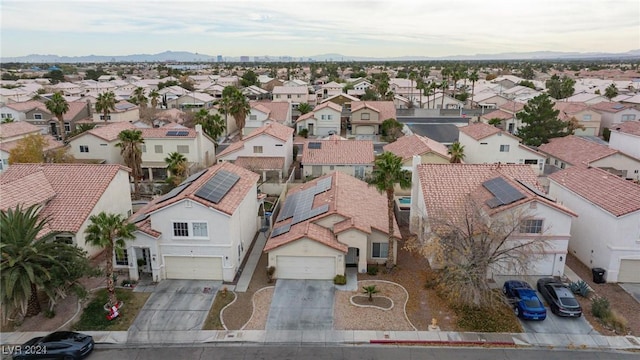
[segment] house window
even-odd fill
[[[253,153],[263,153],[263,147],[261,146],[254,146],[253,149]]]
[[[64,235],[60,235],[62,236],[55,236],[55,241],[70,245],[73,244],[73,240],[72,236]]]
[[[326,115],[321,115],[321,120],[326,120]]]
[[[489,144],[485,142],[481,142],[480,145],[486,145]]]
[[[42,114],[38,113],[36,114],[34,114],[33,117],[35,120],[41,120],[43,119]]]
[[[531,234],[540,234],[542,233],[543,225],[543,220],[541,219],[529,219],[525,220],[522,220],[520,224],[520,233]]]
[[[561,163],[560,166],[561,169],[565,169],[565,163]]]
[[[387,258],[388,256],[388,243],[379,243],[375,242],[373,243],[372,244],[372,258]]]
[[[355,166],[354,173],[354,175],[356,178],[363,179],[365,174],[365,170],[364,166]]]
[[[284,145],[282,144],[275,144],[276,147],[281,147]]]
[[[335,166],[334,165],[330,165],[329,168],[329,170],[334,170],[335,168]]]
[[[146,153],[147,149],[146,150],[146,146],[147,145],[143,144],[141,146],[141,151],[144,153]]]
[[[591,121],[592,119],[592,115],[590,114],[585,114],[582,116],[582,120],[585,121]]]
[[[161,145],[154,145],[155,154],[156,153],[163,153],[163,146]]]
[[[631,121],[635,120],[635,114],[626,114],[621,116],[621,120],[624,122],[625,121]]]
[[[370,113],[366,112],[361,114],[361,120],[370,120]]]
[[[126,249],[122,249],[122,251],[114,251],[115,253],[115,259],[116,265],[124,266],[128,266],[128,254]]]
[[[558,161],[556,158],[554,161],[554,165],[557,166],[558,166]]]
[[[64,124],[64,128],[66,133],[70,133],[71,131],[71,127],[69,122],[65,122]]]
[[[177,237],[188,237],[189,235],[189,230],[188,223],[186,222],[174,222],[173,224],[173,228],[174,236]]]
[[[291,99],[291,94],[288,94],[287,97],[289,99]]]
[[[177,145],[177,152],[183,154],[188,154],[189,152],[189,146],[187,145]]]
[[[192,222],[193,232],[193,236],[196,237],[208,237],[207,224],[206,222],[194,222],[193,224]]]
[[[524,164],[536,165],[538,164],[538,160],[536,159],[525,159],[524,162]]]
[[[257,115],[249,115],[249,120],[255,121],[256,119],[257,121]]]
[[[80,145],[79,148],[81,153],[88,153],[89,151],[89,149],[87,145]]]
[[[509,152],[510,145],[500,145],[500,152]]]
[[[104,115],[100,115],[100,120],[104,121],[105,120],[105,116]],[[106,118],[107,121],[111,120],[111,115],[107,115]]]

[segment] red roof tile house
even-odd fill
[[[10,152],[19,145],[20,140],[31,135],[40,135],[41,133],[40,128],[25,121],[18,121],[16,122],[6,123],[0,124],[0,172],[1,172],[9,167],[9,161]],[[56,140],[50,135],[42,135],[46,143],[44,148],[44,152],[57,149],[64,147],[63,143]]]
[[[4,210],[14,208],[19,205],[26,207],[35,204],[42,204],[41,215],[51,217],[47,232],[61,232],[57,237],[69,241],[86,250],[90,256],[97,255],[102,249],[86,245],[84,232],[89,223],[89,217],[103,211],[127,216],[131,214],[131,193],[129,181],[129,169],[119,165],[59,164],[45,163],[43,164],[15,164],[0,175],[0,185],[2,189],[0,200],[0,209]]]
[[[448,153],[448,148],[444,145],[427,137],[426,137],[415,134],[414,135],[402,136],[395,141],[384,146],[382,151],[389,151],[402,158],[404,166],[412,167],[413,156],[420,156],[422,160],[422,163],[450,163],[450,157]]]
[[[623,123],[616,125],[611,128],[611,135],[609,141],[609,147],[612,148],[636,158],[636,159],[640,159],[640,121],[628,121]],[[632,174],[627,176],[639,180],[638,173]]]
[[[250,102],[251,109],[247,116],[243,130],[243,135],[248,135],[257,129],[272,122],[276,122],[282,125],[288,126],[292,126],[292,115],[291,104],[287,102],[255,101]]]
[[[640,110],[629,105],[625,105],[617,102],[612,102],[606,101],[591,105],[591,109],[597,112],[601,115],[601,124],[600,135],[605,127],[610,129],[624,122],[640,121]]]
[[[165,279],[191,279],[232,281],[246,256],[258,229],[260,218],[258,214],[259,203],[256,184],[258,179],[257,174],[230,163],[220,163],[189,177],[181,184],[168,193],[150,203],[131,216],[129,220],[137,226],[136,239],[128,243],[129,247],[123,257],[118,259],[115,265],[129,270],[130,277],[137,279],[139,273],[150,274],[154,281]]]
[[[593,110],[586,103],[573,102],[557,101],[554,105],[554,109],[559,111],[558,119],[567,122],[572,119],[577,120],[579,125],[583,126],[585,128],[575,130],[575,134],[577,135],[598,136],[600,132],[601,114]]]
[[[302,153],[301,164],[303,177],[318,177],[336,171],[342,172],[360,179],[363,179],[373,172],[373,164],[375,160],[373,146],[373,142],[368,140],[339,140],[317,140],[305,142]]]
[[[578,213],[578,218],[573,221],[571,228],[572,238],[569,243],[569,251],[589,268],[600,267],[606,270],[605,278],[607,282],[621,282],[640,283],[640,186],[630,181],[622,179],[596,167],[573,166],[549,176],[550,183],[549,194]]]
[[[272,122],[257,129],[243,139],[232,144],[218,154],[217,158],[218,162],[231,162],[237,165],[262,175],[262,181],[274,181],[280,183],[286,175],[293,161],[293,128],[280,124],[276,122]]]
[[[416,161],[413,173],[410,215],[410,230],[424,243],[431,241],[436,234],[432,230],[444,222],[457,222],[469,220],[464,211],[472,208],[483,216],[489,217],[491,222],[501,223],[510,228],[514,227],[520,231],[510,234],[501,249],[510,249],[523,241],[532,242],[537,245],[524,250],[529,263],[523,268],[519,267],[507,260],[496,263],[486,276],[490,278],[503,275],[525,275],[558,276],[563,275],[572,220],[576,215],[572,211],[546,197],[539,188],[536,173],[527,165],[493,164],[420,164]],[[429,260],[432,267],[438,268],[447,264],[441,263],[432,256]]]
[[[602,144],[576,136],[572,135],[560,138],[553,138],[546,144],[541,145],[538,150],[548,156],[547,162],[548,166],[545,172],[549,173],[572,166],[587,165],[602,168],[624,178],[635,179],[640,171],[640,160],[617,150]]]
[[[384,263],[388,255],[388,218],[386,197],[364,182],[346,174],[336,172],[309,182],[290,190],[278,215],[270,237],[265,245],[264,252],[268,254],[269,266],[275,266],[275,277],[282,279],[332,279],[337,275],[345,275],[345,266],[357,266],[358,272],[366,272],[368,263]],[[394,218],[394,239],[400,239],[400,233]],[[396,245],[393,252],[397,251]]]
[[[342,106],[330,101],[327,101],[315,107],[313,111],[300,116],[296,121],[296,128],[298,133],[304,129],[308,129],[308,136],[317,136],[322,137],[341,133],[341,120]]]
[[[538,151],[521,144],[519,138],[494,126],[482,122],[478,122],[465,126],[459,128],[459,142],[464,146],[465,162],[473,164],[494,163],[521,164],[529,164],[538,175],[543,174],[546,156]]]
[[[380,127],[383,121],[392,118],[397,120],[396,109],[393,101],[361,101],[351,103],[351,115],[350,122],[352,127],[351,132],[354,135],[376,135],[380,133]]]

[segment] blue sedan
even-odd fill
[[[515,315],[526,320],[544,320],[546,317],[546,309],[538,297],[535,290],[526,282],[517,280],[510,280],[505,282],[503,288],[503,292],[508,299],[513,303]]]

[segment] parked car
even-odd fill
[[[538,320],[543,321],[546,317],[546,309],[538,297],[537,294],[527,282],[516,280],[507,280],[503,286],[503,292],[513,305],[516,316],[526,320]]]
[[[578,317],[582,316],[582,309],[569,287],[558,281],[552,278],[540,278],[537,283],[537,289],[549,305],[550,308],[553,313],[559,316],[574,317]]]
[[[66,331],[54,332],[43,337],[35,337],[19,347],[16,348],[16,352],[13,356],[13,360],[44,359],[54,359],[75,360],[82,359],[87,356],[93,351],[95,343],[92,336],[76,332]]]

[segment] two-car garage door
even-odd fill
[[[284,279],[316,279],[318,280],[333,279],[336,274],[336,257],[308,256],[277,256],[277,264],[276,266],[277,278]]]
[[[640,283],[640,259],[622,259],[620,265],[619,273],[618,278],[618,282]]]
[[[165,263],[166,277],[168,279],[182,279],[205,280],[223,280],[222,261],[220,257],[202,257],[180,256],[166,256],[164,259]]]

